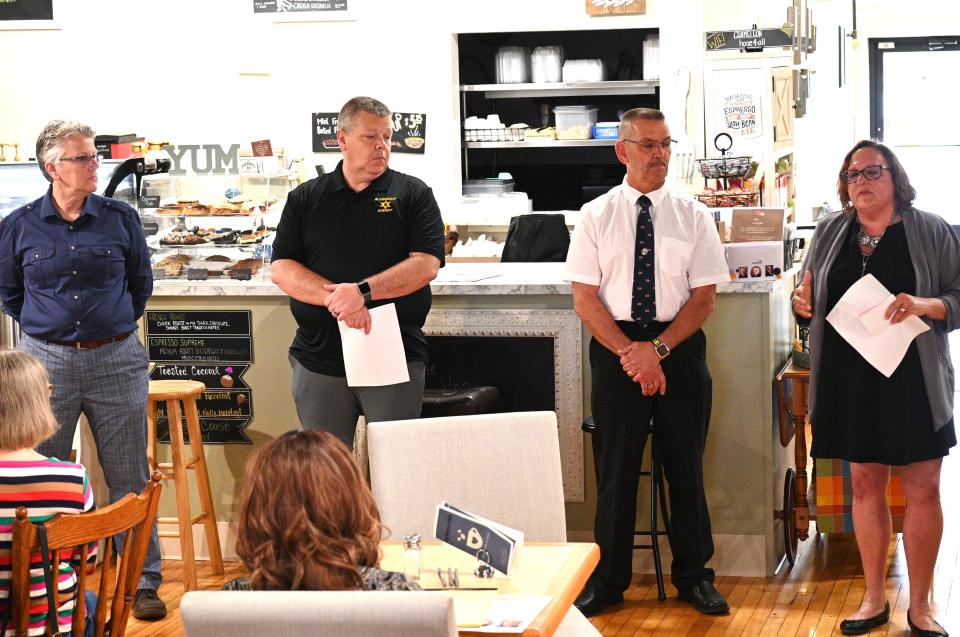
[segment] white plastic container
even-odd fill
[[[531,54],[531,79],[533,83],[555,83],[561,81],[561,68],[563,61],[563,48],[560,46],[546,46],[534,48]]]
[[[553,109],[555,114],[557,139],[592,139],[592,127],[597,121],[597,109],[589,106],[558,106]]]
[[[573,82],[599,82],[604,80],[604,69],[602,60],[598,59],[568,59],[563,63],[562,72],[562,79],[564,83]]]

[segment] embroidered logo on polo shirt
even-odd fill
[[[385,197],[374,197],[373,200],[377,205],[376,211],[382,214],[388,214],[397,212],[397,201],[398,197]]]

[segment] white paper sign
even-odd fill
[[[362,330],[348,327],[343,321],[338,321],[342,344],[344,361],[348,386],[382,386],[408,382],[409,376],[395,305],[391,303],[369,310],[372,324],[369,335]]]
[[[826,318],[843,338],[880,372],[889,378],[903,359],[910,344],[918,335],[930,329],[919,317],[911,315],[901,322],[894,324],[884,317],[884,313],[895,298],[873,275],[867,274],[850,287]]]

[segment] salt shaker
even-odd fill
[[[420,579],[422,565],[421,534],[410,534],[405,537],[403,541],[404,573],[410,578],[416,580]]]

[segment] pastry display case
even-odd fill
[[[139,204],[141,219],[150,249],[155,282],[173,279],[196,281],[252,280],[259,281],[267,280],[272,241],[287,194],[295,183],[289,175],[218,175],[172,176],[168,174],[158,174],[144,178]]]

